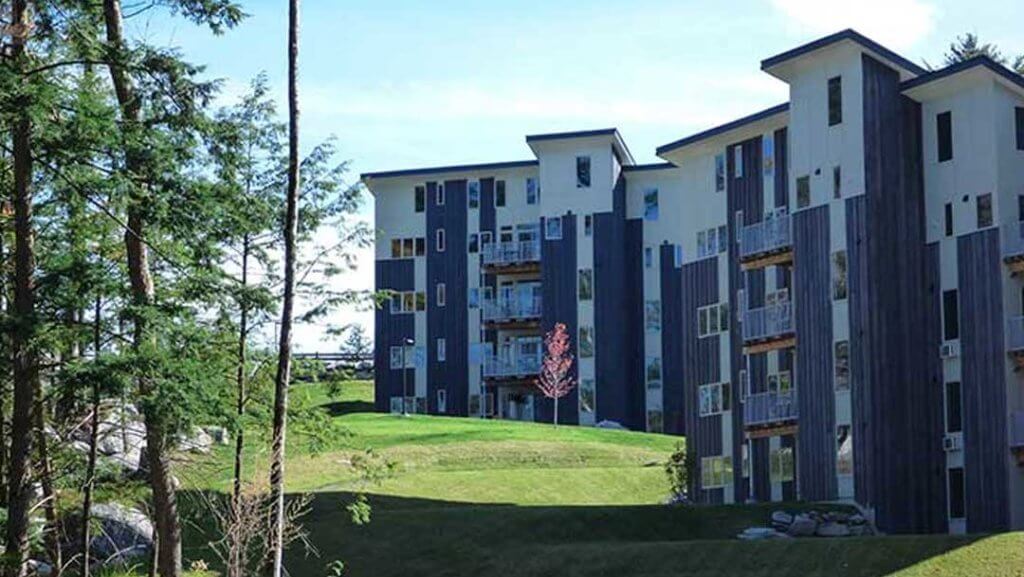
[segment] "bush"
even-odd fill
[[[687,451],[683,443],[677,443],[676,448],[670,456],[664,467],[669,483],[673,503],[685,500],[690,480],[694,478],[696,467],[696,459],[694,455]]]

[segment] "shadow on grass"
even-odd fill
[[[781,504],[737,505],[709,507],[626,506],[530,506],[464,503],[370,495],[373,514],[369,525],[354,526],[345,507],[354,497],[346,492],[317,493],[304,524],[320,557],[310,557],[295,549],[287,556],[291,575],[312,576],[326,575],[325,566],[338,558],[346,563],[346,576],[469,575],[482,574],[525,577],[664,576],[832,576],[880,577],[982,540],[984,536],[953,537],[948,535],[740,542],[734,536],[747,527],[767,524],[771,511],[786,507]],[[186,558],[212,560],[203,550],[210,537],[200,521],[186,533]],[[200,511],[192,511],[192,518],[204,519]],[[806,509],[809,505],[799,504],[792,507]]]
[[[361,401],[341,401],[328,403],[320,405],[326,410],[330,416],[335,417],[358,413],[370,413],[374,411],[374,406],[372,402],[359,400]]]

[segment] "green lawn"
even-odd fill
[[[742,576],[797,575],[927,577],[981,575],[1024,576],[1024,533],[970,537],[922,536],[746,543],[733,539],[745,527],[764,524],[774,505],[679,508],[658,505],[668,492],[660,464],[680,439],[666,436],[573,427],[422,416],[407,418],[370,413],[370,384],[348,384],[337,399],[326,398],[323,387],[304,385],[294,388],[296,399],[323,405],[354,435],[336,449],[311,455],[295,443],[288,465],[290,491],[316,493],[306,524],[319,557],[293,552],[287,561],[293,576],[321,576],[328,561],[344,559],[349,576],[461,575],[570,576]],[[368,526],[352,526],[345,506],[358,486],[349,463],[353,453],[369,446],[400,464],[394,478],[371,488],[372,520]],[[227,450],[217,454],[217,463],[196,467],[202,475],[186,475],[195,490],[225,488]],[[187,558],[208,558],[204,536],[193,526],[188,533]]]

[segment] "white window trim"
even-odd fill
[[[732,411],[733,394],[730,383],[726,382],[721,382],[717,383],[710,383],[698,386],[698,413],[700,417],[706,417],[724,414]],[[709,390],[713,401],[716,396],[717,398],[718,411],[713,409],[714,403],[709,404],[708,410],[704,410],[700,402],[704,390]],[[724,407],[724,399],[725,397],[723,392],[726,387],[730,387],[730,396],[729,394],[730,406],[727,408]]]
[[[435,298],[436,306],[440,307],[444,307],[446,304],[446,287],[445,283],[438,283],[436,286],[436,291]]]
[[[733,147],[734,169],[734,178],[742,178],[744,175],[744,158],[742,145],[736,145]]]
[[[439,183],[437,186],[435,195],[436,197],[436,206],[444,206],[446,201],[446,192],[443,183]]]
[[[445,252],[446,248],[446,234],[444,228],[438,228],[435,234],[435,248],[436,252]]]

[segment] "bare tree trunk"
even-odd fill
[[[38,364],[32,341],[34,325],[34,272],[35,264],[31,182],[32,178],[31,131],[30,117],[23,105],[14,122],[12,137],[13,151],[14,188],[13,195],[15,238],[14,319],[11,340],[13,359],[13,405],[11,435],[11,456],[9,468],[9,503],[7,525],[5,575],[19,577],[25,575],[28,550],[28,529],[32,495],[31,478],[31,461],[33,450],[33,416],[38,378]],[[13,0],[12,21],[15,29],[12,35],[11,59],[17,67],[24,68],[26,59],[25,46],[31,23],[27,0]]]
[[[553,419],[553,423],[556,428],[558,425],[558,416],[559,400],[561,400],[557,397],[553,399],[554,407],[553,415],[554,415]]]
[[[288,78],[289,124],[289,158],[285,229],[285,277],[277,371],[275,381],[275,396],[273,426],[273,450],[271,470],[272,516],[272,577],[281,577],[283,566],[283,534],[285,522],[284,499],[284,474],[286,421],[291,364],[291,339],[294,303],[299,184],[299,108],[297,78],[299,39],[299,0],[289,0]]]
[[[248,317],[248,304],[247,295],[243,294],[240,304],[239,338],[238,343],[236,381],[237,392],[236,411],[239,421],[237,425],[234,456],[234,468],[232,512],[236,529],[239,525],[241,512],[243,452],[244,448],[244,433],[241,423],[245,408],[246,390],[246,372]],[[242,573],[243,569],[240,547],[242,543],[234,542],[231,546],[231,561],[228,567],[228,577],[244,577]],[[243,291],[247,288],[250,242],[250,236],[246,233],[243,240],[241,284]],[[239,536],[231,534],[230,539],[234,540]]]
[[[177,507],[177,497],[168,457],[169,445],[164,421],[151,410],[146,410],[143,415],[146,431],[146,455],[152,496],[156,531],[160,544],[155,562],[160,577],[179,577],[182,569],[181,546],[181,530]],[[133,303],[137,307],[146,308],[154,303],[154,287],[145,242],[146,224],[142,215],[143,196],[134,189],[127,205],[127,220],[128,228],[125,232],[126,253]],[[118,59],[113,59],[108,66],[121,111],[122,121],[130,136],[137,136],[143,129],[141,125],[141,105],[130,77]],[[120,0],[103,0],[104,16],[107,41],[112,50],[124,51],[123,20]],[[130,137],[125,158],[125,165],[128,172],[136,176],[144,173],[144,163],[137,150],[138,145]],[[134,318],[133,347],[138,350],[151,339],[145,316],[136,314]],[[140,378],[138,387],[143,396],[149,394],[151,383],[145,378]]]
[[[81,549],[83,555],[82,564],[82,577],[91,577],[91,564],[90,549],[91,537],[90,526],[92,515],[92,503],[98,454],[100,394],[99,379],[94,377],[91,389],[91,404],[89,450],[85,485],[83,491]],[[94,359],[99,360],[101,348],[102,299],[98,295],[95,300],[93,334],[93,345]]]
[[[53,480],[53,474],[45,428],[47,410],[40,380],[37,378],[34,384],[36,391],[34,418],[35,432],[37,443],[36,451],[38,456],[37,471],[42,490],[43,506],[46,522],[44,541],[55,576],[59,577],[63,565],[60,542],[60,529],[57,511],[57,497]]]

